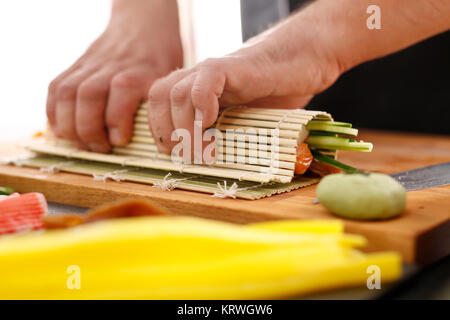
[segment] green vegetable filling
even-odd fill
[[[358,172],[358,169],[352,167],[344,164],[336,160],[331,156],[326,155],[321,152],[334,152],[338,150],[342,150],[366,152],[371,152],[373,148],[372,143],[361,141],[357,141],[352,138],[348,138],[348,136],[356,137],[358,133],[358,130],[352,127],[350,123],[316,120],[311,120],[306,128],[310,131],[309,136],[306,142],[309,146],[315,159],[322,162],[337,168],[345,172]]]
[[[324,163],[328,164],[341,170],[347,173],[354,173],[359,171],[358,169],[342,163],[334,159],[333,157],[323,154],[316,150],[311,150],[312,153],[315,159]]]
[[[13,188],[9,187],[0,187],[0,195],[9,195],[15,192],[15,190]]]

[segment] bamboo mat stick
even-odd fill
[[[236,107],[221,110],[219,117],[224,113],[223,117],[230,116],[241,118],[250,118],[256,116],[263,116],[262,120],[271,120],[266,117],[269,116],[273,116],[274,121],[278,116],[278,120],[287,114],[290,116],[286,117],[286,122],[292,121],[295,119],[306,119],[310,120],[315,117],[326,118],[324,119],[332,120],[331,115],[325,112],[321,111],[317,111],[301,109],[274,109],[258,108]],[[146,105],[142,105],[137,111],[137,115],[143,116],[147,117],[147,109]]]
[[[245,112],[264,114],[279,115],[284,115],[288,113],[293,116],[298,115],[309,115],[316,116],[319,114],[325,114],[325,112],[321,111],[317,111],[301,109],[280,109],[260,108],[245,107],[241,109]],[[227,112],[227,109],[225,109],[225,112]],[[237,109],[233,109],[234,111]]]
[[[143,109],[138,109],[136,113],[136,117],[143,117],[147,118],[147,110]]]
[[[300,109],[285,110],[283,109],[274,109],[244,108],[239,112],[251,114],[255,113],[256,114],[269,116],[276,117],[285,117],[285,119],[305,119],[311,120],[314,118],[328,120],[332,120],[331,115],[325,112],[319,111],[315,111]],[[231,109],[231,111],[224,110],[226,117],[229,112],[236,112],[236,109]]]
[[[134,136],[138,136],[151,138],[153,139],[151,132],[148,130],[134,129],[133,137]]]
[[[165,170],[171,170],[186,173],[198,174],[211,176],[224,178],[228,178],[240,180],[255,181],[253,182],[267,183],[273,181],[283,183],[287,183],[292,180],[292,176],[273,174],[262,174],[259,172],[251,172],[247,170],[241,170],[233,166],[232,168],[221,168],[205,166],[193,166],[181,166],[175,169],[160,169]],[[133,160],[127,161],[127,165],[132,166],[148,168],[154,168],[153,160],[144,160],[140,159],[138,160]]]
[[[253,172],[257,172],[262,174],[264,173],[268,173],[269,171],[265,172],[261,170],[264,168],[270,168],[267,166],[261,166],[245,164],[237,163],[230,164],[226,163],[222,163],[224,164],[216,164],[215,167],[226,168],[233,168],[241,170],[245,172],[251,171]],[[294,172],[292,170],[288,170],[279,168],[274,168],[273,171],[274,172],[276,176],[283,176],[292,177],[294,176]]]
[[[270,154],[272,150],[270,144],[266,144],[250,143],[247,141],[242,141],[222,140],[222,143],[218,143],[217,147],[231,148],[248,150],[250,152],[256,152],[261,155]],[[153,138],[133,137],[130,142],[126,147],[137,149],[148,150],[153,151],[157,150],[157,148]],[[296,154],[297,149],[293,147],[288,147],[274,146],[275,151],[281,155],[291,156]]]
[[[260,120],[248,118],[235,118],[226,116],[221,119],[220,124],[229,124],[240,125],[249,127],[253,127],[270,128],[274,129],[276,128],[290,130],[301,130],[301,125],[307,125],[310,120],[313,116],[306,118],[298,119],[294,122],[283,121],[282,123],[278,123],[283,118],[278,116],[278,120],[269,119],[265,120]],[[147,118],[142,116],[135,117],[135,124],[148,124]]]
[[[222,118],[232,118],[247,119],[260,120],[273,121],[277,122],[283,119],[285,115],[261,114],[256,112],[252,113],[253,112],[236,111],[232,110],[230,111],[226,111]],[[286,117],[282,122],[291,123],[302,123],[306,120],[311,120],[315,117],[313,115],[305,114],[292,114],[292,116]],[[143,122],[147,121],[147,110],[138,110],[135,117],[135,121]]]
[[[153,143],[144,143],[130,142],[130,143],[125,146],[127,147],[122,147],[128,149],[132,149],[148,151],[156,152],[158,151],[157,146]]]
[[[151,144],[155,144],[155,142],[153,138],[151,137],[144,137],[138,136],[134,136],[131,138],[131,142],[140,143]]]
[[[170,155],[163,154],[158,152],[154,152],[143,150],[129,148],[123,147],[113,147],[113,152],[118,154],[125,155],[139,156],[144,158],[147,159],[152,159],[152,160],[156,159],[161,160],[170,161],[172,160]]]
[[[149,128],[148,123],[135,123],[134,125],[134,129],[140,131],[149,131]]]
[[[216,149],[218,153],[222,153],[225,157],[226,155],[249,156],[255,158],[269,159],[272,157],[278,157],[278,159],[282,161],[295,162],[296,160],[296,154],[287,154],[279,152],[271,152],[271,150],[261,150],[249,148],[239,148],[238,146],[230,147],[218,145]],[[158,152],[156,145],[152,144],[141,143],[131,142],[125,147],[115,147],[113,152],[120,152],[120,150],[137,150],[154,152]]]
[[[231,125],[251,127],[264,128],[287,130],[299,131],[302,129],[302,125],[308,124],[308,120],[304,120],[302,124],[298,124],[288,123],[284,122],[268,121],[255,120],[247,119],[235,118],[223,117],[220,122],[220,125],[225,124]]]
[[[223,108],[220,113],[233,111],[234,112],[241,111],[247,113],[269,114],[278,115],[284,115],[288,113],[292,115],[300,114],[309,115],[315,116],[319,114],[327,114],[326,112],[313,110],[309,110],[298,108],[289,109],[275,108],[260,108],[241,106],[233,106],[235,107]],[[148,103],[143,103],[138,109],[138,111],[148,111]]]
[[[254,149],[238,148],[226,147],[219,145],[217,148],[218,152],[224,154],[225,156],[228,155],[239,155],[239,156],[243,155],[247,157],[253,157],[255,158],[270,159],[273,155],[274,157],[275,153],[270,152],[266,152],[266,154],[264,154],[258,150]],[[297,161],[296,160],[296,155],[291,154],[277,153],[276,154],[277,157],[278,155],[278,159],[282,161],[293,162]]]
[[[270,121],[279,121],[283,119],[284,115],[268,115],[264,114],[239,111],[232,110],[230,111],[225,111],[224,118],[227,117],[246,119],[265,120]],[[311,115],[304,115],[301,114],[297,115],[293,115],[293,117],[286,117],[282,122],[291,123],[301,123],[305,120],[310,120],[314,117]]]
[[[243,141],[223,140],[222,143],[217,144],[220,147],[226,147],[243,149],[250,150],[255,150],[261,153],[265,152],[270,153],[271,151],[271,144],[265,144],[251,143]],[[294,155],[298,152],[296,147],[289,147],[277,146],[274,151],[278,151],[279,154]],[[244,147],[243,148],[243,144],[245,143]]]
[[[299,131],[287,130],[279,130],[279,132],[278,136],[282,138],[287,138],[296,139],[296,140],[300,137]],[[242,126],[231,125],[221,124],[216,126],[216,130],[217,129],[221,131],[226,132],[226,130],[231,130],[239,132],[238,130],[243,130]],[[251,130],[259,135],[263,135],[274,136],[274,132],[272,130],[264,128],[250,128],[255,130]]]
[[[256,164],[249,164],[241,163],[237,162],[236,156],[233,163],[216,164],[213,166],[219,167],[234,168],[242,170],[246,170],[260,172],[266,167],[269,168],[270,166],[270,159],[253,158]],[[171,161],[171,157],[168,155],[138,150],[132,150],[124,148],[116,147],[113,152],[123,155],[140,156],[146,159]],[[295,166],[295,163],[282,161],[278,161],[279,174],[284,175],[291,175],[291,170],[293,170]],[[247,158],[245,162],[250,163],[251,158]],[[285,169],[291,169],[289,170],[283,170]],[[181,161],[181,159],[178,160]]]
[[[279,137],[285,138],[289,138],[298,139],[299,137],[299,133],[298,131],[290,130],[279,130]],[[222,124],[217,126],[216,125],[216,129],[226,132],[226,130],[231,130],[235,131],[239,130],[243,130],[243,126]],[[253,130],[256,134],[260,134],[264,135],[273,136],[273,132],[270,130],[263,128],[261,128],[247,127]],[[149,130],[148,125],[147,123],[136,123],[134,126],[135,130],[139,131],[139,132],[147,130]]]
[[[245,156],[246,155],[232,154],[222,154],[223,162],[233,162],[228,164],[240,169],[248,170],[238,166],[241,164],[245,165],[247,162],[249,165],[247,169],[253,171],[261,171],[261,167],[270,167],[270,163],[271,159]],[[152,152],[143,150],[133,149],[122,147],[114,147],[113,151],[118,154],[125,155],[138,156],[143,157],[147,159],[156,159],[163,160],[172,161],[171,156],[165,154],[161,154],[157,152]],[[278,168],[282,169],[295,170],[295,163],[286,161],[278,160],[275,159]],[[219,163],[215,163],[214,166],[220,167],[229,167],[227,163],[225,166]],[[285,175],[291,175],[287,172],[281,171]],[[179,158],[178,161],[182,161]]]
[[[279,138],[278,141],[278,145],[283,147],[287,147],[296,148],[298,144],[298,143],[295,139],[283,138]],[[149,138],[153,139],[151,133],[147,131],[148,132],[138,130],[134,132],[133,140],[135,138]],[[234,133],[233,135],[234,137],[234,141],[247,141],[251,135],[247,134],[238,133]],[[271,140],[269,137],[267,140],[267,145],[271,145]],[[224,132],[224,141],[227,137],[225,133]],[[227,139],[227,141],[231,141],[233,140]]]

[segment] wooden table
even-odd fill
[[[90,207],[123,198],[139,198],[149,199],[176,214],[196,216],[239,223],[246,223],[266,220],[281,219],[329,219],[335,217],[319,204],[312,204],[315,197],[315,186],[300,189],[292,192],[254,201],[212,198],[210,195],[180,190],[165,192],[147,185],[127,182],[96,182],[91,177],[66,173],[46,174],[31,168],[20,168],[2,165],[0,169],[0,185],[10,185],[20,192],[38,191],[44,193],[48,200],[66,204]],[[450,186],[445,186],[417,191],[409,192],[407,196],[407,208],[401,217],[385,221],[373,222],[364,222],[345,220],[346,232],[364,235],[370,241],[366,251],[391,250],[399,251],[407,263],[429,263],[450,253]],[[374,149],[373,153],[342,152],[340,156],[341,161],[361,169],[386,173],[391,173],[450,161],[450,137],[446,136],[422,135],[365,130],[361,130],[360,135],[361,140],[374,142]],[[0,151],[0,155],[12,154],[4,147]]]

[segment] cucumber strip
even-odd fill
[[[9,187],[0,187],[0,195],[9,195],[15,192],[15,190],[13,188]]]
[[[314,136],[334,136],[335,138],[336,134],[336,133],[327,132],[315,131],[311,131],[310,130],[309,135]]]
[[[352,124],[351,123],[339,122],[332,121],[316,120],[311,120],[310,123],[316,123],[328,125],[343,127],[346,127],[351,128],[352,126]]]
[[[371,143],[363,142],[355,142],[351,141],[347,138],[340,137],[324,136],[309,136],[306,142],[311,148],[320,149],[343,150],[370,152],[372,151],[373,146]]]
[[[348,138],[332,136],[309,136],[306,142],[311,145],[318,146],[333,146],[333,148],[323,147],[325,149],[335,149],[334,146],[338,147],[339,146],[347,146],[349,142],[350,142]],[[315,147],[317,149],[321,147]]]
[[[342,163],[329,156],[323,154],[316,150],[311,150],[311,151],[313,155],[314,159],[325,163],[342,170],[345,172],[356,172],[359,170],[355,168]]]
[[[352,136],[357,136],[358,134],[358,130],[353,128],[346,127],[340,126],[336,126],[332,123],[330,124],[326,124],[322,122],[315,121],[311,121],[306,127],[309,131],[321,131],[329,133],[342,134]]]
[[[373,144],[372,143],[360,141],[361,142],[349,142],[350,149],[349,150],[359,151],[366,152],[371,152],[373,148]]]

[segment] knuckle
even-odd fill
[[[148,101],[149,99],[150,106],[154,106],[162,101],[164,96],[168,89],[168,85],[166,83],[163,79],[158,79],[160,80],[155,81],[149,92]]]
[[[54,94],[57,90],[59,83],[60,82],[56,79],[55,79],[51,81],[48,86],[48,92],[52,94]]]
[[[200,69],[204,69],[218,71],[222,71],[224,67],[227,63],[227,58],[209,58],[205,60],[200,64]]]
[[[218,62],[218,58],[208,58],[206,59],[202,62],[201,66],[208,67],[212,67],[216,66]]]
[[[170,96],[171,100],[175,102],[183,102],[187,100],[189,96],[189,92],[187,89],[184,85],[177,84],[171,89]]]
[[[72,99],[76,97],[77,90],[78,86],[75,82],[65,81],[60,84],[57,88],[57,97],[60,99]]]
[[[88,80],[80,84],[77,92],[80,99],[85,100],[90,100],[102,97],[105,93],[105,90],[101,87],[97,85],[94,81],[90,81]]]
[[[131,73],[119,73],[113,77],[111,81],[111,86],[113,87],[126,88],[133,88],[141,86],[143,82],[143,78],[138,75]]]
[[[204,95],[204,91],[200,84],[194,84],[191,90],[191,94],[193,102],[194,101],[200,101],[203,99]]]

